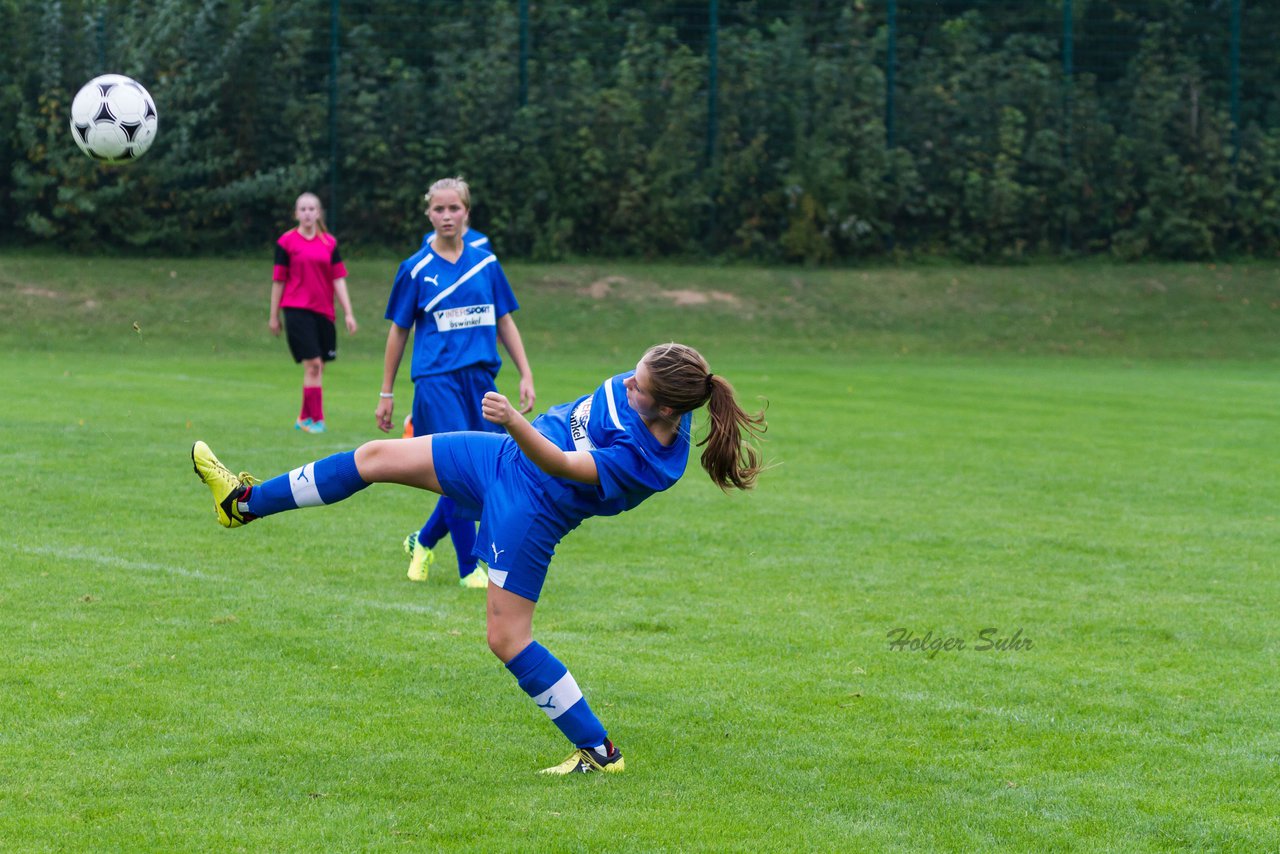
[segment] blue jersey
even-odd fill
[[[462,253],[455,264],[437,256],[429,244],[401,263],[397,272],[385,314],[385,318],[402,327],[414,329],[411,375],[414,380],[473,366],[484,367],[496,376],[501,364],[497,346],[496,321],[519,307],[506,276],[493,253],[464,244]]]
[[[519,457],[528,474],[541,483],[550,498],[561,511],[574,518],[615,515],[635,507],[648,497],[672,486],[685,472],[690,448],[691,413],[682,416],[675,441],[669,446],[662,445],[628,403],[624,380],[633,375],[633,371],[612,377],[593,393],[572,402],[552,407],[532,423],[536,429],[564,451],[589,451],[594,458],[599,478],[598,486],[548,476],[521,453]]]
[[[463,242],[472,247],[492,252],[493,251],[488,237],[482,233],[469,227],[463,237]],[[421,248],[425,249],[429,247],[430,242],[435,239],[436,233],[434,230],[424,236]]]

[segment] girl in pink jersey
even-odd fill
[[[273,335],[280,335],[282,312],[291,354],[304,367],[302,405],[294,429],[315,433],[325,432],[322,392],[323,363],[336,359],[335,300],[343,306],[347,331],[353,335],[358,328],[349,297],[346,280],[347,271],[339,253],[337,241],[326,229],[320,200],[313,193],[302,193],[295,203],[295,215],[298,225],[277,239],[268,327]]]

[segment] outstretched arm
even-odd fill
[[[482,415],[490,422],[504,426],[520,448],[539,468],[550,475],[588,484],[599,485],[599,478],[594,458],[588,451],[564,451],[540,433],[514,409],[506,397],[496,392],[487,392],[482,402]]]

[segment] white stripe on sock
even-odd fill
[[[290,472],[289,477],[290,488],[297,507],[319,506],[324,504],[318,492],[314,477],[314,463],[309,463],[304,466]]]
[[[565,675],[547,690],[533,698],[535,703],[547,713],[548,717],[554,720],[563,714],[577,702],[582,699],[582,694],[576,682],[570,672],[566,671]]]

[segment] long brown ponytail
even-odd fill
[[[755,444],[768,428],[763,411],[750,415],[738,404],[733,386],[723,377],[712,374],[705,359],[693,348],[675,342],[651,347],[642,358],[648,369],[655,402],[682,414],[706,405],[708,410],[708,435],[697,445],[706,446],[701,457],[701,466],[722,490],[752,488],[762,467],[762,457]]]

